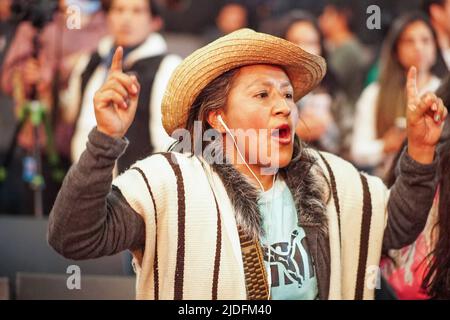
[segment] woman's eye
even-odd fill
[[[266,92],[260,92],[262,93],[258,93],[256,96],[256,97],[261,98],[266,98],[268,97],[268,93]]]

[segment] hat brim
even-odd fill
[[[324,58],[309,53],[303,50],[298,46],[286,40],[266,34],[256,32],[249,29],[242,29],[217,40],[196,51],[186,58],[175,70],[171,77],[162,102],[162,116],[163,126],[170,136],[177,128],[185,128],[190,108],[202,90],[210,83],[224,73],[236,68],[250,65],[263,64],[276,65],[282,67],[288,76],[294,89],[294,100],[298,100],[317,86],[325,75],[326,65]]]

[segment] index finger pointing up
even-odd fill
[[[417,70],[413,65],[408,71],[406,88],[407,92],[407,94],[408,104],[412,103],[413,105],[417,100],[418,96],[417,83]]]
[[[120,45],[116,50],[112,59],[112,62],[110,70],[111,72],[117,71],[121,72],[122,70],[123,49]]]

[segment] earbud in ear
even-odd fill
[[[228,127],[227,126],[223,120],[220,114],[219,116],[218,114],[217,119],[222,125],[226,131],[228,131]]]
[[[222,125],[224,124],[224,122],[220,114],[219,116],[218,114],[217,118]]]

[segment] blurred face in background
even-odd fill
[[[319,31],[315,28],[313,24],[308,21],[299,21],[292,24],[286,34],[286,39],[292,43],[296,44],[304,50],[310,53],[317,55],[321,55],[321,41]]]
[[[11,15],[11,10],[12,0],[0,0],[0,21],[9,19]]]
[[[109,30],[115,39],[116,45],[125,46],[134,46],[143,42],[153,30],[152,18],[150,4],[149,0],[113,0],[107,16]]]
[[[248,25],[248,21],[247,12],[246,8],[238,4],[228,4],[222,8],[217,18],[216,22],[218,27],[222,32],[224,34],[228,34],[242,28],[244,28]]]
[[[327,37],[331,36],[335,31],[337,27],[341,25],[342,23],[342,17],[336,9],[332,6],[329,6],[329,5],[324,8],[323,12],[320,16],[319,19],[319,25],[324,36]]]
[[[432,31],[423,21],[416,21],[409,24],[402,33],[399,38],[397,45],[397,56],[400,63],[406,71],[412,66],[414,66],[421,72],[429,72],[436,60],[436,46]]]

